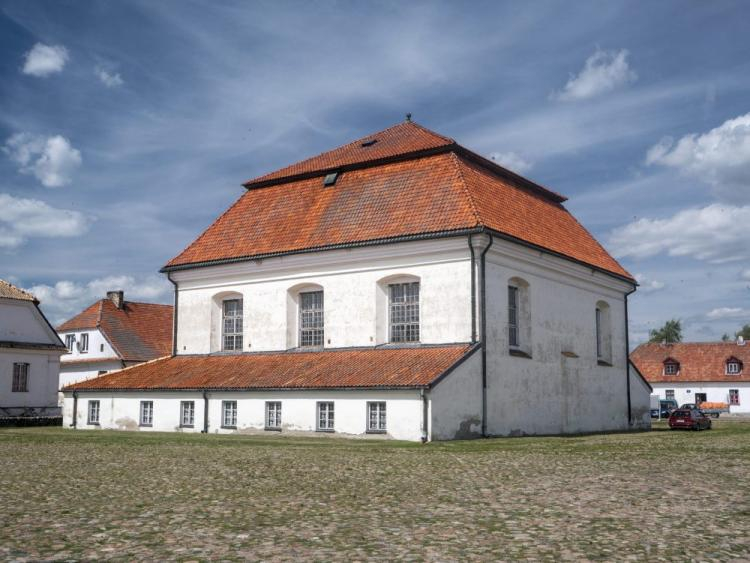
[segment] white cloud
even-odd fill
[[[643,293],[650,293],[661,290],[665,287],[665,283],[661,281],[653,279],[641,273],[636,273],[635,277],[639,284],[638,292]]]
[[[74,237],[86,232],[90,221],[80,212],[55,208],[42,201],[31,199],[16,198],[8,194],[0,194],[0,248],[12,249],[21,246],[29,238]]]
[[[112,73],[108,71],[101,67],[96,67],[95,72],[100,81],[106,86],[110,88],[121,86],[124,82],[119,73]]]
[[[74,148],[67,139],[59,135],[47,137],[39,136],[24,132],[15,134],[7,140],[3,150],[13,161],[20,165],[19,172],[26,174],[33,174],[45,187],[60,187],[70,183],[72,174],[80,165],[82,160],[80,151]]]
[[[750,319],[750,309],[745,309],[737,307],[722,307],[711,310],[706,316],[709,320],[731,319]]]
[[[624,49],[617,51],[605,51],[599,49],[586,60],[584,67],[577,76],[571,75],[568,81],[561,92],[554,93],[551,98],[566,101],[580,100],[591,98],[613,90],[637,80],[637,75],[630,67],[627,61],[628,51]]]
[[[66,48],[62,46],[53,46],[37,43],[25,56],[25,63],[22,69],[23,73],[39,77],[45,77],[51,74],[62,71],[69,58],[68,52]]]
[[[526,172],[532,168],[533,164],[521,156],[514,152],[507,152],[503,153],[495,152],[490,154],[491,160],[508,169],[517,173],[522,174]]]
[[[124,290],[126,300],[169,301],[169,297],[173,290],[172,285],[162,276],[151,275],[138,278],[130,275],[117,275],[93,279],[87,282],[78,283],[67,280],[58,281],[54,285],[40,284],[27,288],[40,301],[45,312],[57,324],[63,322],[97,300],[106,297],[106,291]]]
[[[745,280],[750,281],[750,268],[741,272],[740,275],[741,279]]]
[[[687,209],[679,212],[667,219],[640,219],[613,231],[610,238],[610,244],[614,254],[619,257],[643,258],[663,253],[673,256],[690,256],[713,263],[720,263],[750,259],[750,245],[748,239],[747,227],[750,223],[750,206],[741,207],[713,204],[706,207]]]
[[[721,125],[703,134],[690,134],[684,136],[676,142],[667,136],[649,150],[646,157],[646,163],[650,165],[656,164],[674,168],[687,175],[696,177],[712,185],[717,196],[730,201],[739,202],[750,202],[750,113],[726,121]]]

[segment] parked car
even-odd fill
[[[651,418],[661,418],[665,419],[669,417],[670,413],[678,407],[676,401],[672,399],[659,400],[660,408],[658,409],[651,409]]]
[[[681,408],[672,412],[669,418],[669,425],[670,429],[690,429],[694,430],[711,429],[712,424],[710,418],[697,409],[685,409]]]

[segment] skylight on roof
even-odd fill
[[[331,186],[335,184],[337,180],[339,174],[338,172],[334,172],[326,175],[324,179],[324,186]]]
[[[375,139],[368,139],[370,140],[363,141],[361,144],[362,147],[369,147],[374,145],[379,140]]]

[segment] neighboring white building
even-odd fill
[[[60,373],[60,387],[96,377],[109,372],[172,354],[173,305],[167,305],[126,301],[123,291],[109,291],[105,299],[100,299],[55,329],[68,350],[61,360]]]
[[[197,239],[162,269],[175,285],[176,325],[174,356],[133,367],[65,388],[65,424],[78,427],[223,432],[275,430],[363,435],[375,433],[406,440],[436,440],[497,435],[552,434],[621,430],[648,426],[649,390],[631,379],[627,358],[627,295],[635,290],[635,281],[562,206],[564,198],[473,153],[449,139],[407,122],[244,184],[247,192]]]
[[[654,343],[643,344],[633,351],[631,359],[661,399],[675,399],[679,405],[686,403],[726,403],[730,413],[750,413],[750,346],[742,339],[732,342],[701,342],[666,344]]]
[[[65,352],[65,347],[39,308],[39,303],[34,296],[0,279],[0,417],[15,416],[60,415],[57,398],[60,356]]]

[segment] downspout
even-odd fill
[[[423,411],[422,430],[422,437],[421,439],[422,443],[426,443],[428,440],[428,402],[427,395],[424,388],[420,389],[420,395],[422,402]]]
[[[76,428],[77,426],[77,421],[78,399],[78,393],[77,391],[73,391],[73,401],[74,399],[73,408],[73,415],[71,427]]]
[[[208,433],[209,422],[209,418],[208,411],[209,407],[208,392],[204,390],[203,394],[204,404],[204,423],[202,433]]]
[[[174,297],[173,320],[173,337],[172,352],[172,356],[177,356],[177,330],[178,308],[179,300],[178,295],[178,286],[176,282],[172,279],[169,273],[167,273],[167,279],[173,284],[174,288]]]
[[[632,408],[631,401],[630,378],[629,342],[629,329],[628,306],[628,296],[636,291],[635,286],[631,291],[626,293],[624,301],[625,321],[625,358],[627,390],[627,405],[628,427],[632,426]]]
[[[480,256],[481,276],[481,299],[480,303],[481,333],[482,367],[482,437],[487,437],[487,379],[486,326],[486,277],[485,270],[486,262],[485,257],[492,245],[494,240],[492,235],[488,234],[489,238],[489,243],[483,250]]]
[[[472,344],[477,342],[476,310],[476,261],[474,248],[472,244],[472,235],[469,233],[468,241],[471,257],[471,331],[472,329],[471,340]]]

